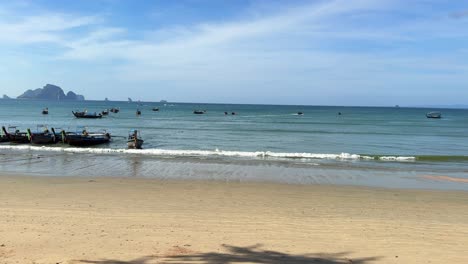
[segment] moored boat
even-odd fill
[[[144,142],[144,140],[142,139],[138,130],[133,130],[129,132],[128,140],[127,141],[127,145],[129,149],[141,149]]]
[[[106,110],[104,110],[100,113],[104,116],[105,115],[107,115],[109,114],[109,110],[107,108]]]
[[[88,132],[85,128],[80,132],[70,132],[62,131],[62,136],[63,142],[68,144],[72,146],[90,146],[102,144],[109,143],[111,139],[111,135],[108,133],[104,131],[105,132]]]
[[[159,111],[159,108],[158,107],[154,107],[153,109],[152,107],[152,111],[156,111],[155,112]]]
[[[113,109],[112,107],[109,111],[113,113],[117,113],[121,110],[118,108],[113,107]]]
[[[141,115],[141,110],[137,109],[136,111],[136,115],[139,116]]]
[[[49,112],[48,108],[44,108],[42,111],[43,116],[44,115],[47,115]]]
[[[46,126],[42,125],[38,125],[37,130],[37,132],[33,133],[32,133],[30,129],[27,129],[28,136],[31,144],[36,144],[40,145],[49,144],[55,144],[59,142],[61,138],[57,136],[54,129],[52,127],[50,132]]]
[[[203,110],[194,110],[193,113],[196,114],[205,114],[206,112],[206,110],[201,111]]]
[[[18,130],[16,126],[9,126],[7,130],[4,126],[2,126],[2,130],[4,134],[7,138],[9,142],[19,144],[25,144],[30,142],[29,138],[28,137],[27,132],[20,132],[20,130]]]
[[[86,118],[91,119],[102,118],[102,114],[100,112],[99,114],[95,113],[95,112],[91,114],[87,113],[87,111],[80,112],[78,111],[76,112],[72,111],[73,115],[77,118]]]
[[[442,114],[439,112],[430,112],[426,114],[426,116],[427,118],[438,119],[442,118]]]

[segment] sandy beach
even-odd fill
[[[404,190],[318,185],[295,185],[264,183],[248,183],[213,181],[168,181],[152,179],[112,178],[0,176],[0,263],[99,263],[103,264],[196,263],[422,263],[468,263],[468,193],[453,191]]]

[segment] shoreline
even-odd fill
[[[1,173],[0,171],[0,179],[13,178],[17,177],[32,180],[38,178],[42,178],[46,181],[49,179],[64,179],[72,181],[77,180],[87,180],[91,182],[94,182],[101,179],[112,181],[123,181],[127,180],[132,181],[144,181],[166,183],[192,183],[233,184],[262,185],[285,186],[305,186],[321,188],[337,188],[370,190],[379,191],[416,192],[455,193],[459,193],[468,194],[468,190],[462,189],[449,189],[423,188],[417,187],[415,188],[374,186],[334,183],[310,183],[284,182],[267,179],[224,179],[214,178],[210,179],[206,178],[168,178],[132,176],[78,176],[80,175],[61,176],[54,174],[49,174],[13,172]],[[462,184],[468,183],[467,179],[440,175],[421,175],[420,178],[439,182],[446,182]]]
[[[240,260],[251,263],[313,263],[318,260],[327,263],[462,263],[468,261],[465,246],[468,242],[468,192],[458,191],[392,189],[350,186],[285,184],[258,182],[227,182],[208,180],[186,180],[104,177],[17,176],[0,174],[0,246],[0,263],[110,263],[217,263]]]
[[[0,170],[5,174],[11,174],[37,176],[57,176],[78,177],[84,175],[92,177],[130,177],[182,180],[201,180],[273,182],[287,184],[302,184],[309,185],[322,184],[379,187],[401,189],[457,190],[468,191],[468,178],[462,171],[463,167],[449,163],[424,165],[417,163],[397,163],[357,161],[315,160],[278,160],[270,159],[258,160],[237,158],[211,157],[207,158],[193,157],[159,157],[121,154],[61,153],[52,154],[38,151],[13,151],[0,154]]]

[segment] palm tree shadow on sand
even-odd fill
[[[107,264],[150,264],[154,263],[163,264],[188,264],[192,263],[209,264],[221,264],[244,263],[267,264],[307,264],[311,263],[330,264],[363,264],[370,263],[379,259],[381,257],[352,258],[346,257],[351,252],[343,252],[330,254],[328,253],[322,253],[295,255],[276,251],[262,250],[261,244],[245,247],[241,247],[226,245],[222,245],[227,251],[223,253],[213,252],[178,255],[163,257],[149,256],[129,261],[109,260],[92,261],[90,260],[81,260],[80,263]]]

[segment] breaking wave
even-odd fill
[[[183,157],[208,157],[212,156],[227,157],[234,157],[260,159],[274,158],[281,159],[318,159],[341,160],[367,160],[390,161],[397,161],[401,162],[406,161],[413,161],[417,160],[417,157],[409,156],[387,156],[365,155],[345,153],[337,154],[305,153],[269,152],[271,151],[257,151],[253,152],[243,151],[209,150],[179,150],[157,149],[143,149],[139,150],[131,149],[92,148],[60,147],[33,146],[25,145],[1,145],[0,150],[13,150],[36,151],[49,151],[49,152],[102,154],[134,154],[150,156]]]

